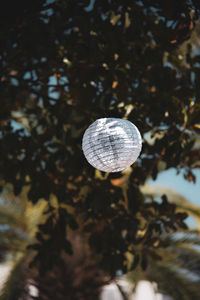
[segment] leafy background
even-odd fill
[[[159,173],[173,168],[191,183],[196,181],[194,170],[200,167],[199,135],[200,97],[199,79],[200,75],[199,35],[200,31],[199,20],[200,6],[199,1],[110,1],[106,0],[86,1],[52,1],[36,0],[31,4],[22,0],[15,3],[8,1],[0,8],[0,93],[1,97],[0,128],[1,224],[1,236],[0,248],[2,262],[9,258],[16,263],[2,294],[3,299],[26,299],[30,282],[39,290],[39,299],[73,299],[97,299],[101,287],[115,278],[118,271],[129,275],[134,284],[143,277],[159,282],[159,289],[166,291],[176,299],[199,299],[199,248],[193,246],[199,243],[199,230],[190,231],[185,222],[188,213],[199,219],[199,209],[169,191],[149,191],[145,185],[150,178],[156,180]],[[143,138],[142,154],[135,164],[123,173],[107,174],[97,171],[86,162],[81,149],[82,136],[86,128],[99,117],[116,117],[130,119],[139,129]],[[169,279],[173,283],[170,290]]]

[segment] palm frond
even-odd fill
[[[150,261],[150,267],[146,276],[146,279],[153,281],[158,283],[158,287],[159,289],[162,293],[167,294],[173,297],[173,299],[178,300],[198,300],[200,295],[199,290],[199,288],[197,288],[197,284],[191,279],[183,272],[180,272],[180,269],[178,270],[176,265],[172,266],[168,264],[165,264],[163,261],[161,262]]]
[[[196,300],[200,298],[200,293],[199,289],[200,281],[200,233],[199,229],[184,229],[184,230],[169,234],[163,233],[161,237],[163,247],[157,248],[156,252],[162,257],[161,261],[154,260],[149,256],[147,271],[143,272],[139,266],[128,275],[128,280],[136,283],[140,280],[144,279],[156,282],[161,292],[170,296],[177,300]],[[165,193],[170,201],[176,204],[177,210],[184,211],[195,217],[198,223],[198,227],[200,227],[200,207],[189,202],[186,198],[171,190],[165,188],[151,187],[147,185],[142,187],[142,191],[147,197],[151,198],[160,197]]]
[[[7,190],[5,187],[0,196],[0,252],[1,260],[7,262],[8,258],[11,259],[11,270],[5,283],[0,300],[10,300],[27,299],[27,292],[26,290],[27,274],[31,274],[28,271],[28,265],[27,261],[31,256],[31,251],[27,249],[27,245],[34,242],[35,237],[35,233],[37,230],[37,226],[40,222],[43,216],[44,209],[46,208],[47,203],[43,200],[38,201],[38,203],[34,205],[28,201],[26,196],[27,192],[26,187],[22,192],[19,197],[15,197],[10,186],[9,185]]]
[[[1,300],[19,300],[19,299],[23,300],[27,299],[27,293],[26,289],[27,279],[27,257],[25,256],[20,256],[17,260],[13,266],[1,292],[0,299]]]

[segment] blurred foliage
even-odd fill
[[[14,195],[11,185],[6,185],[0,195],[1,199],[0,210],[0,246],[1,262],[6,262],[10,271],[2,290],[0,292],[0,300],[9,300],[28,299],[32,296],[33,299],[66,299],[66,294],[70,300],[74,300],[82,298],[92,300],[97,298],[103,285],[109,283],[110,279],[109,274],[105,273],[100,266],[96,257],[89,249],[86,242],[86,238],[78,232],[69,234],[73,249],[73,255],[69,256],[62,252],[61,258],[55,257],[54,264],[49,272],[44,276],[42,269],[39,269],[39,263],[29,268],[32,262],[34,254],[34,246],[29,247],[29,245],[34,243],[41,238],[41,234],[37,230],[37,226],[43,228],[47,219],[43,213],[46,213],[47,201],[41,200],[33,205],[27,198],[27,188],[24,188],[19,198]],[[40,298],[35,297],[32,291],[33,287],[37,290]],[[70,243],[66,243],[67,251],[71,247]],[[53,197],[49,200],[55,204],[55,200]],[[53,256],[50,256],[51,261]],[[47,268],[50,269],[50,264]]]
[[[9,277],[5,286],[1,292],[1,299],[20,299],[21,295],[27,296],[26,287],[27,279],[31,277],[27,272],[27,262],[33,258],[33,252],[26,247],[31,243],[35,243],[36,239],[35,235],[37,231],[37,225],[44,221],[43,213],[47,205],[45,200],[38,201],[34,206],[27,198],[27,189],[25,186],[20,194],[20,198],[14,195],[12,186],[9,184],[4,184],[4,187],[0,195],[0,255],[1,263],[7,261],[8,267],[11,271]]]
[[[17,258],[18,254],[22,255],[26,252],[26,248],[31,241],[35,240],[35,235],[37,231],[37,225],[44,219],[43,214],[44,210],[47,205],[45,201],[39,200],[35,206],[27,199],[27,190],[28,189],[24,188],[20,195],[20,198],[15,196],[13,192],[10,184],[5,184],[4,188],[0,195],[0,247],[1,261],[4,261],[9,253],[9,259]]]
[[[139,280],[149,280],[158,284],[158,291],[164,294],[169,295],[176,300],[183,299],[181,300],[199,299],[199,288],[200,278],[199,274],[200,266],[200,233],[199,229],[200,213],[199,207],[191,203],[181,195],[171,190],[164,188],[154,188],[146,185],[141,188],[148,199],[152,199],[157,197],[164,192],[168,194],[169,201],[175,204],[178,212],[185,212],[189,215],[195,217],[199,228],[187,229],[181,229],[177,232],[171,233],[163,233],[160,239],[156,238],[155,237],[154,244],[157,249],[155,257],[148,257],[148,267],[143,271],[140,267],[140,262],[138,257],[134,256],[135,269],[128,274],[127,279],[134,284],[134,290]]]
[[[38,267],[42,276],[54,269],[57,264],[62,265],[63,251],[69,255],[73,253],[73,240],[71,232],[84,235],[90,249],[97,257],[102,269],[114,278],[117,270],[121,270],[125,273],[136,266],[138,261],[146,269],[148,259],[160,259],[155,241],[168,232],[182,229],[186,230],[185,220],[187,213],[178,211],[176,205],[168,201],[167,195],[161,195],[160,200],[149,201],[140,188],[150,176],[155,180],[159,172],[174,167],[179,172],[183,170],[185,179],[195,183],[193,168],[200,168],[200,156],[199,143],[200,125],[199,121],[200,111],[200,59],[198,43],[193,32],[199,33],[200,4],[198,0],[182,1],[120,1],[97,0],[93,1],[74,1],[68,0],[52,1],[36,0],[30,4],[23,0],[15,2],[8,0],[0,6],[0,90],[1,100],[0,123],[0,175],[3,187],[6,182],[12,184],[14,193],[21,199],[21,193],[26,186],[28,200],[36,205],[40,199],[45,199],[47,208],[44,213],[44,221],[39,225],[36,237],[37,241],[28,248],[35,250],[35,257],[31,264]],[[100,117],[114,117],[127,118],[138,127],[143,137],[143,147],[141,156],[131,168],[121,174],[105,174],[97,171],[88,164],[83,155],[81,148],[82,134],[89,124]],[[135,259],[130,268],[128,257],[134,255]]]
[[[130,272],[127,277],[129,281],[134,283],[135,287],[140,280],[149,280],[158,284],[158,291],[165,295],[169,295],[176,300],[192,300],[190,299],[199,300],[199,285],[200,251],[200,240],[199,231],[195,230],[190,230],[189,232],[181,231],[176,234],[167,234],[162,236],[162,246],[157,248],[157,253],[163,260],[148,258],[148,267],[144,272],[140,267],[138,261],[138,264],[134,271]]]

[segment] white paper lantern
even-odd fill
[[[85,132],[83,137],[82,146],[83,151],[86,158],[89,163],[95,168],[105,172],[118,172],[123,170],[127,168],[135,162],[140,153],[142,146],[142,141],[140,133],[136,126],[134,124],[127,120],[116,118],[101,118],[92,123]]]

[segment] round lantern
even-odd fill
[[[134,124],[127,120],[116,118],[101,118],[92,123],[85,132],[83,137],[82,146],[83,151],[86,158],[89,163],[95,168],[105,172],[118,172],[123,170],[127,168],[135,162],[140,153],[142,146],[142,141],[140,133],[136,126]]]

